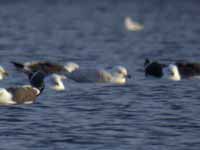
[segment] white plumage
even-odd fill
[[[169,79],[170,80],[177,81],[181,80],[181,76],[179,72],[178,67],[174,64],[169,64],[168,66],[163,68],[163,78]]]
[[[124,25],[125,23],[125,28],[129,31],[139,31],[143,29],[144,28],[143,25],[140,24],[134,21],[129,17],[127,17],[126,16],[125,21]]]
[[[112,70],[106,69],[78,69],[74,71],[71,73],[66,74],[66,75],[68,78],[77,82],[88,82],[95,83],[93,82],[100,83],[109,83],[122,84],[126,83],[126,78],[129,77],[128,73],[126,68],[122,66],[117,66],[111,69]]]
[[[53,74],[51,75],[47,77],[46,76],[45,82],[46,86],[50,88],[51,89],[58,91],[62,91],[66,89],[65,88],[63,81],[64,79],[65,81],[66,77],[62,75],[57,74]]]
[[[6,76],[7,78],[8,74],[2,66],[0,66],[0,80],[3,80]]]
[[[16,104],[17,103],[13,101],[12,98],[12,94],[10,93],[5,89],[4,88],[0,88],[0,105],[12,104]]]

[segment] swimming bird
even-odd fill
[[[181,77],[181,79],[190,79],[198,77],[200,77],[200,63],[196,62],[177,61],[176,61],[172,63],[176,66]],[[145,62],[145,75],[148,76],[153,76],[159,78],[163,77],[163,68],[168,66],[168,64],[160,63],[156,61],[152,61],[151,63],[149,59],[146,59]]]
[[[187,78],[189,79],[194,78],[198,76],[200,76],[200,63],[196,62],[182,62],[178,61],[180,62],[176,62],[176,64],[182,77],[183,78]]]
[[[148,59],[146,59],[144,64],[145,70],[145,76],[150,76],[158,78],[163,78],[172,80],[177,81],[181,80],[181,78],[182,78],[180,73],[179,70],[178,66],[175,64],[168,64],[160,63],[156,61],[149,62],[151,61]]]
[[[124,25],[125,23],[125,28],[130,31],[139,31],[143,29],[144,27],[144,26],[132,20],[131,17],[126,17],[125,20]]]
[[[75,70],[79,68],[79,65],[75,63],[71,62],[66,63],[66,65],[61,65],[56,63],[45,61],[35,61],[23,63],[15,62],[16,61],[11,61],[11,62],[17,69],[19,71],[23,72],[27,74],[31,72],[41,71],[45,73],[47,75],[55,73],[61,73],[65,72],[69,73],[74,71]]]
[[[64,91],[65,90],[65,86],[64,85],[63,80],[67,79],[66,78],[64,75],[54,74],[51,75],[46,77],[45,80],[46,87],[50,87],[49,88],[54,90],[57,91]]]
[[[2,80],[8,76],[9,75],[7,71],[5,71],[5,70],[1,65],[0,68],[0,80]]]
[[[66,74],[67,78],[68,78],[77,82],[94,83],[94,82],[99,83],[111,83],[122,84],[126,83],[127,78],[129,78],[131,77],[128,73],[127,69],[125,67],[121,66],[116,66],[110,70],[102,69],[78,69],[74,71],[71,73]]]
[[[36,98],[41,94],[44,89],[44,80],[45,76],[44,73],[40,72],[33,72],[35,73],[30,73],[29,76],[30,85],[19,86],[15,87],[4,88],[0,88],[0,105],[4,105],[21,104],[30,104],[34,102],[35,102]]]

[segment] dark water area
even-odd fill
[[[199,80],[184,80],[177,82],[145,78],[143,70],[144,59],[148,57],[155,60],[170,61],[179,60],[200,61],[200,26],[200,2],[196,0],[149,0],[123,0],[75,1],[69,0],[47,1],[0,1],[0,64],[10,72],[10,77],[0,83],[0,87],[8,87],[12,85],[18,85],[29,84],[24,75],[16,72],[9,62],[13,60],[22,62],[36,60],[49,60],[54,62],[63,63],[70,61],[74,61],[86,68],[101,66],[106,67],[120,64],[126,66],[133,78],[124,85],[94,84],[66,83],[66,92],[56,92],[46,88],[35,104],[0,107],[0,150],[36,150],[64,150],[68,149],[81,150],[134,150],[199,150],[200,144],[200,95],[199,91],[200,85]],[[125,16],[130,16],[136,21],[144,24],[144,29],[138,32],[130,32],[124,29],[124,20]]]

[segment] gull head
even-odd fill
[[[131,78],[131,77],[128,73],[127,69],[125,67],[121,66],[115,66],[113,69],[113,75],[119,76],[127,78]]]
[[[172,80],[177,81],[181,80],[181,78],[178,68],[175,64],[172,64],[168,65],[169,66],[163,68],[163,74],[164,78],[166,78]]]
[[[113,82],[117,83],[122,84],[126,83],[126,79],[128,78],[132,78],[131,77],[128,73],[127,69],[125,67],[121,66],[115,66],[112,70],[111,72],[112,76]]]
[[[45,84],[46,82],[47,86],[56,91],[64,91],[65,89],[65,87],[63,81],[64,80],[67,78],[63,75],[55,74],[50,75],[52,76],[48,76],[46,80],[45,79]]]
[[[64,64],[64,69],[69,73],[73,72],[74,71],[79,69],[79,65],[73,62],[68,62],[68,64],[67,62],[65,66]]]

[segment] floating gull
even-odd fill
[[[145,68],[145,75],[148,76],[152,76],[158,78],[163,78],[171,80],[177,81],[181,80],[181,76],[179,72],[179,70],[176,64],[169,64],[169,65],[157,62],[158,61],[152,61],[151,63],[149,59],[146,59],[145,62],[144,66]]]
[[[67,73],[66,75],[68,78],[77,82],[89,82],[106,83],[111,83],[122,84],[126,83],[127,78],[130,78],[130,75],[128,73],[126,68],[122,66],[116,66],[110,70],[102,69],[78,69],[70,73]]]
[[[62,75],[57,74],[53,74],[45,78],[45,80],[46,86],[54,90],[59,91],[64,91],[65,90],[65,86],[64,85],[63,80],[67,78],[66,77]]]
[[[18,69],[16,70],[26,73],[38,71],[42,71],[43,72],[47,75],[51,74],[56,73],[71,72],[79,68],[79,65],[75,63],[71,62],[66,63],[66,65],[61,65],[59,64],[46,61],[37,61],[22,63],[17,62],[13,61],[10,62]]]
[[[43,73],[39,72],[34,72],[36,73],[29,74],[29,80],[31,85],[20,86],[16,87],[2,88],[0,88],[0,104],[3,105],[21,104],[28,104],[33,103],[36,99],[42,92],[44,88],[44,81],[43,83],[44,77],[45,77]]]
[[[139,31],[143,29],[144,28],[143,25],[140,24],[134,21],[129,17],[126,17],[125,20],[124,25],[125,23],[125,28],[130,31]]]
[[[184,78],[190,78],[188,79],[192,78],[196,78],[200,76],[200,63],[196,62],[176,62],[176,64],[183,79]]]
[[[174,68],[176,67],[178,72],[181,79],[191,79],[196,78],[196,79],[200,77],[200,63],[196,62],[186,62],[180,61],[172,63],[172,66],[174,65],[175,66],[170,68],[174,73],[176,69]],[[164,73],[164,69],[165,67],[169,67],[170,65],[162,63],[155,61],[150,62],[150,60],[146,59],[145,64],[145,75],[148,76],[153,76],[159,78],[163,77]],[[178,75],[177,78],[178,80]],[[174,74],[176,74],[175,72]]]

